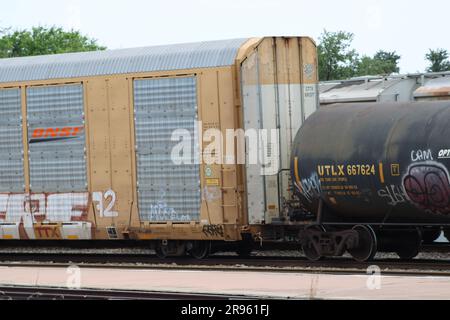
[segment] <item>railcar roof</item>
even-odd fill
[[[379,95],[380,95],[387,89],[401,82],[404,79],[398,78],[393,78],[391,79],[373,79],[369,81],[356,79],[357,80],[350,80],[333,83],[323,83],[319,85],[321,103],[325,104],[354,101],[376,101]]]
[[[161,71],[166,71],[227,66],[234,64],[239,50],[248,39],[225,40],[158,46],[113,50],[90,52],[61,54],[18,58],[0,59],[0,83],[53,79],[75,78],[92,76]]]
[[[450,76],[442,76],[430,80],[423,85],[414,92],[414,96],[417,98],[423,97],[444,96],[450,96]]]

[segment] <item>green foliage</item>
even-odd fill
[[[398,66],[399,61],[401,57],[395,52],[388,52],[380,50],[373,57],[365,56],[359,59],[356,70],[356,76],[375,75],[389,75],[393,73],[399,73],[400,69]]]
[[[350,48],[354,35],[350,33],[342,31],[334,32],[329,32],[325,29],[319,40],[318,50],[319,62],[319,78],[324,81],[332,80],[343,79],[353,76],[355,72],[355,63],[358,57],[356,51]]]
[[[75,52],[80,52],[101,50],[105,50],[106,48],[97,44],[97,40],[91,39],[83,35],[78,31],[72,30],[67,32],[61,28],[53,27],[49,28],[39,27],[35,27],[30,30],[18,30],[14,31],[6,30],[0,31],[2,35],[0,38],[0,58],[4,58],[29,56]]]
[[[365,56],[360,56],[351,46],[354,36],[352,33],[342,31],[332,32],[324,31],[319,40],[318,50],[319,62],[319,77],[321,81],[336,80],[346,79],[357,76],[374,75],[388,75],[393,73],[397,73],[400,71],[398,64],[401,57],[395,52],[389,52],[381,50],[376,53],[373,57]]]
[[[430,61],[430,65],[427,69],[428,72],[441,72],[450,71],[450,67],[449,54],[447,50],[443,49],[438,49],[434,50],[430,49],[429,51],[430,52],[426,54],[426,60]]]

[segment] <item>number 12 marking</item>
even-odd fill
[[[96,203],[96,208],[99,212],[101,218],[118,217],[119,213],[111,210],[114,208],[116,200],[116,195],[114,191],[110,190],[109,190],[104,193],[102,192],[94,192],[93,195],[93,202]],[[105,209],[104,205],[108,200],[109,199],[111,200]]]

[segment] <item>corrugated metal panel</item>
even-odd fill
[[[22,129],[21,100],[21,93],[20,89],[8,89],[4,90],[0,90],[0,176],[0,192],[24,192],[23,152]]]
[[[76,192],[87,191],[85,146],[83,94],[82,85],[68,85],[63,86],[33,87],[27,88],[27,110],[30,147],[30,169],[31,191],[36,192]],[[76,135],[71,128],[81,128]],[[43,130],[39,136],[35,136],[36,130]],[[65,132],[65,128],[69,128],[69,131]]]
[[[369,77],[369,78],[345,80],[335,84],[327,83],[320,83],[320,100],[321,104],[328,104],[346,102],[372,102],[379,101],[383,98],[386,101],[396,101],[396,96],[410,96],[409,90],[403,91],[399,86],[402,82],[411,81],[410,79],[392,78],[376,78]],[[398,94],[394,94],[391,89],[396,88],[398,86]]]
[[[406,102],[412,100],[414,90],[417,88],[419,76],[413,75],[409,76],[397,76],[378,78],[380,77],[365,77],[339,81],[334,83],[330,82],[320,83],[320,103],[323,105],[337,103],[368,102]]]
[[[134,85],[136,138],[137,142],[137,161],[140,220],[149,222],[166,221],[182,222],[187,221],[198,221],[201,205],[200,168],[199,164],[176,165],[171,158],[173,148],[180,142],[171,141],[173,132],[180,129],[188,131],[194,141],[191,141],[193,153],[198,159],[199,151],[199,146],[195,138],[197,115],[197,87],[195,78],[175,78],[144,80],[135,80]]]
[[[377,101],[379,96],[383,91],[387,83],[382,79],[377,79],[370,81],[361,80],[349,81],[344,81],[330,88],[326,91],[322,91],[320,95],[320,100],[322,104],[328,104],[346,101]],[[393,83],[389,83],[390,86]]]
[[[228,40],[171,45],[95,52],[65,54],[44,56],[7,59],[0,59],[0,82],[8,82],[80,77],[132,73],[175,70],[225,66],[234,64],[239,48],[249,39],[234,39]]]

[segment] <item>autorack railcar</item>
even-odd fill
[[[291,199],[290,178],[290,159],[292,142],[303,121],[318,109],[316,44],[309,37],[265,37],[93,52],[7,59],[0,60],[0,239],[55,240],[133,239],[154,242],[160,256],[189,253],[204,258],[212,241],[242,244],[240,250],[248,250],[248,241],[260,234],[264,226],[290,224],[290,219],[285,207]],[[202,139],[202,133],[218,131],[225,136],[227,130],[240,130],[249,135],[256,130],[256,143],[264,146],[266,163],[234,162],[209,146],[211,139]],[[192,147],[181,152],[182,164],[173,162],[174,151],[182,140]],[[275,140],[265,141],[258,132],[262,129],[275,131]],[[248,159],[250,146],[247,141],[244,158]],[[203,160],[208,157],[219,159],[209,164]],[[272,163],[272,171],[261,174]],[[238,154],[239,143],[231,149]]]

